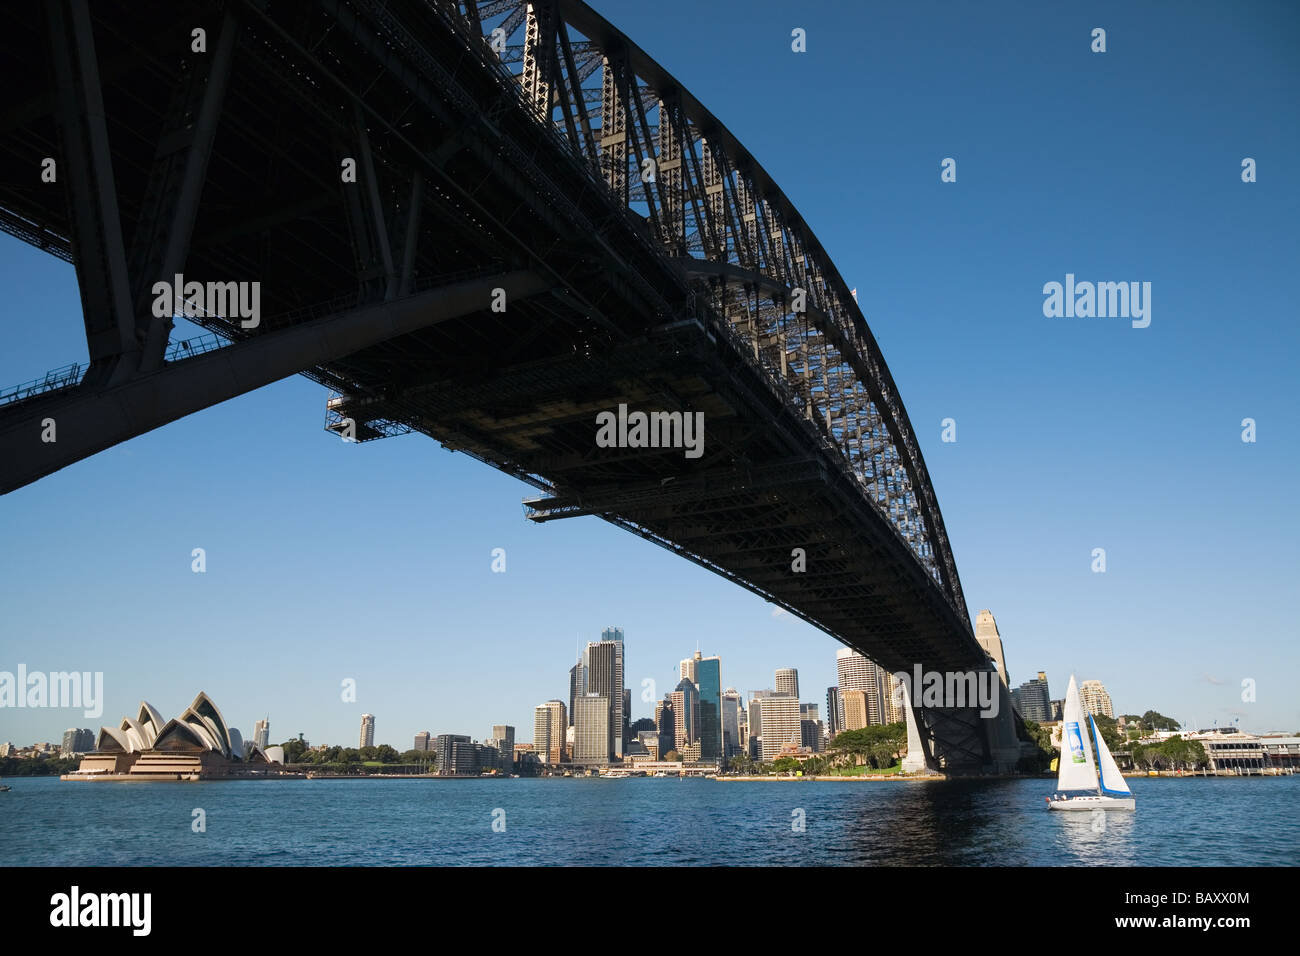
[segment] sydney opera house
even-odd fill
[[[63,780],[97,780],[164,781],[299,776],[285,771],[281,747],[270,747],[265,752],[250,741],[244,741],[238,729],[228,726],[217,707],[202,691],[179,717],[166,721],[151,704],[141,701],[136,718],[125,717],[117,727],[102,726],[94,750],[83,758],[77,771],[62,776]]]

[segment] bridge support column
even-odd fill
[[[912,773],[927,771],[934,772],[936,768],[928,748],[924,744],[919,730],[917,718],[906,682],[900,682],[907,733],[907,753],[903,759],[901,768],[903,772]]]
[[[978,684],[990,687],[992,692],[987,709],[980,703],[909,708],[909,716],[915,720],[917,733],[929,768],[953,773],[1013,773],[1017,768],[1021,751],[1009,692],[996,669],[974,671]],[[912,722],[909,720],[909,759],[912,751]],[[908,681],[901,682],[906,695]]]

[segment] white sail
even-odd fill
[[[1096,744],[1102,792],[1106,795],[1113,796],[1132,796],[1131,791],[1119,770],[1102,736],[1098,731],[1094,717],[1090,713],[1089,718]]]
[[[1090,790],[1095,792],[1098,787],[1097,776],[1088,732],[1085,726],[1082,707],[1075,678],[1071,675],[1064,706],[1062,726],[1062,748],[1059,762],[1058,789],[1062,791]]]

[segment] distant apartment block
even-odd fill
[[[1080,684],[1079,691],[1082,706],[1087,713],[1095,715],[1099,714],[1114,718],[1114,713],[1110,696],[1101,682],[1096,680],[1085,680]]]

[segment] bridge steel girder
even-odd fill
[[[961,668],[982,661],[918,440],[867,322],[824,248],[776,183],[731,133],[662,67],[580,0],[432,0],[401,6],[382,0],[322,0],[286,9],[255,0],[146,0],[90,7],[85,0],[50,0],[58,87],[49,86],[28,25],[11,16],[0,49],[18,64],[13,146],[0,154],[0,228],[72,261],[97,308],[86,310],[93,371],[81,385],[0,406],[0,492],[22,485],[67,463],[197,409],[298,371],[342,394],[328,407],[357,420],[418,431],[532,484],[551,499],[555,515],[586,510],[715,571],[889,666],[908,660]],[[235,344],[153,369],[130,353],[161,339],[137,303],[163,240],[182,246],[179,230],[163,235],[176,178],[151,198],[154,148],[141,131],[173,128],[165,105],[189,55],[176,46],[200,11],[239,17],[224,103],[216,86],[201,92],[221,123],[207,122],[185,163],[212,147],[187,273],[263,281],[264,324],[253,333],[220,316],[195,320]],[[708,415],[702,460],[591,448],[591,409],[623,401]],[[508,288],[512,308],[500,315],[473,309],[437,330],[428,314],[401,340],[386,309],[406,310],[410,290],[467,262],[484,285],[505,285],[484,275],[519,270],[547,296]],[[69,136],[59,190],[18,187],[30,157],[52,154],[55,128]],[[937,715],[926,727],[958,760],[985,754],[956,715]],[[91,103],[92,26],[128,50],[104,66],[104,106]],[[358,151],[364,181],[346,187],[351,213],[337,199],[336,143]],[[135,290],[135,313],[111,305],[122,235],[151,252],[128,257],[122,287]],[[763,486],[762,466],[813,457],[818,478]],[[779,549],[803,545],[818,567],[792,580]],[[731,470],[741,488],[719,483],[692,497],[687,479]],[[508,48],[499,58],[483,37],[500,26]],[[44,419],[56,419],[58,442],[40,443]],[[653,157],[655,181],[641,184],[639,169]],[[795,289],[805,289],[807,309],[793,312]],[[115,171],[122,223],[111,209]],[[357,269],[355,240],[368,246]]]
[[[595,138],[603,144],[597,157],[590,157],[592,142],[548,109],[542,118],[576,151],[588,156],[596,175],[614,187],[614,198],[628,206],[629,159],[640,144],[650,145],[642,90],[658,103],[659,148],[669,143],[672,155],[656,157],[663,164],[653,186],[642,187],[633,198],[646,204],[646,226],[672,257],[681,255],[672,223],[692,221],[708,265],[724,273],[739,271],[762,276],[763,285],[773,291],[806,290],[810,313],[817,308],[822,339],[795,343],[800,370],[789,375],[789,385],[805,396],[810,414],[815,401],[829,423],[827,359],[832,346],[852,367],[878,407],[905,476],[879,485],[887,512],[899,517],[915,513],[924,524],[919,536],[930,548],[917,550],[918,560],[931,560],[940,585],[960,618],[969,617],[944,526],[916,438],[879,348],[849,290],[815,236],[772,178],[726,127],[652,58],[581,0],[516,0],[517,7],[502,24],[508,35],[523,20],[546,23],[559,42],[559,50],[540,50],[544,35],[537,31],[525,40],[533,61],[562,60],[571,28],[584,37],[597,58],[603,53],[603,123]],[[512,9],[510,2],[479,3],[463,0],[465,21],[489,29],[484,19]],[[573,77],[554,71],[551,75],[555,84],[573,83]],[[584,89],[576,84],[566,99],[581,102]],[[567,97],[551,89],[546,103],[562,102]],[[889,511],[894,499],[903,500],[905,508]],[[766,259],[765,269],[755,270],[759,254]],[[781,363],[783,375],[788,367],[783,351]]]
[[[72,214],[72,248],[81,296],[91,368],[86,377],[92,381],[108,381],[134,370],[138,355],[126,255],[90,14],[86,0],[52,0],[46,7],[59,109],[59,124],[63,142],[63,163]]]
[[[261,334],[108,387],[80,387],[44,399],[18,404],[0,412],[0,494],[7,493],[112,446],[203,409],[313,367],[325,365],[373,345],[447,321],[489,309],[494,288],[504,288],[511,300],[520,300],[549,290],[549,281],[527,270],[507,274],[459,282],[400,299],[364,306]],[[43,442],[44,422],[54,420],[56,441]]]

